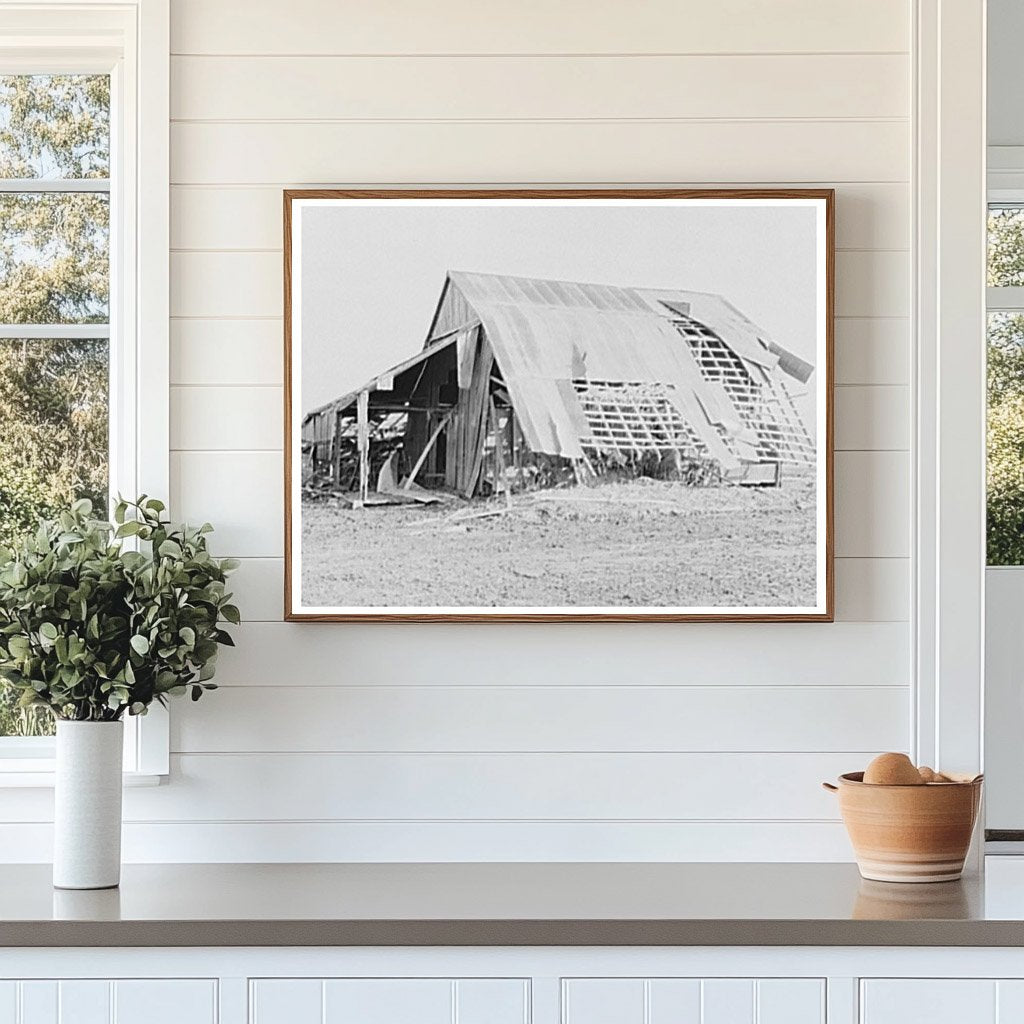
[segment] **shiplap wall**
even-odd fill
[[[909,742],[910,613],[910,0],[760,0],[522,3],[296,0],[172,0],[172,502],[177,515],[216,522],[219,551],[244,558],[236,592],[246,620],[217,674],[223,689],[173,714],[171,784],[127,793],[129,859],[847,859],[850,853],[831,798],[817,783]],[[836,482],[836,624],[409,625],[383,626],[283,624],[282,616],[282,382],[281,189],[288,186],[379,184],[640,183],[833,186],[837,187]],[[8,814],[41,830],[51,811],[46,796],[11,793]]]

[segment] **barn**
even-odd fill
[[[782,347],[720,295],[709,293],[615,286],[454,271],[448,273],[422,350],[353,391],[306,414],[301,427],[305,477],[369,499],[373,480],[378,491],[415,493],[443,489],[471,497],[594,478],[611,473],[658,473],[697,483],[776,483],[785,472],[805,472],[815,465],[815,444],[793,398],[814,373],[814,366]]]

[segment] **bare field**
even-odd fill
[[[304,502],[302,512],[302,599],[306,606],[386,607],[390,606],[551,607],[565,606],[680,607],[809,606],[815,599],[814,484],[808,480],[792,480],[779,489],[690,488],[678,483],[645,480],[515,495],[507,508],[504,499],[453,501],[424,506],[397,505],[352,509],[332,499]]]

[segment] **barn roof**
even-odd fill
[[[770,335],[719,294],[678,289],[655,289],[562,281],[460,271],[451,271],[448,276],[426,344],[431,344],[471,318],[470,310],[482,306],[504,305],[608,313],[612,312],[642,314],[662,319],[677,314],[689,316],[710,328],[743,360],[770,369],[778,368],[805,383],[814,367],[772,341]]]
[[[719,295],[696,292],[636,288],[451,271],[426,343],[429,348],[475,322],[482,323],[532,449],[579,458],[581,410],[569,381],[581,379],[674,385],[670,394],[707,448],[726,465],[736,461],[723,444],[719,428],[739,438],[745,433],[726,394],[719,385],[706,379],[671,321],[681,315],[689,316],[713,330],[744,362],[756,364],[768,373],[781,367],[781,347],[769,348],[770,338]],[[789,353],[794,367],[803,362]]]

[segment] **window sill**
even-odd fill
[[[31,761],[0,759],[0,789],[11,788],[53,788],[55,783],[55,771],[51,763],[41,759],[35,759]],[[170,778],[164,774],[137,772],[123,772],[124,787],[129,788],[159,786]]]

